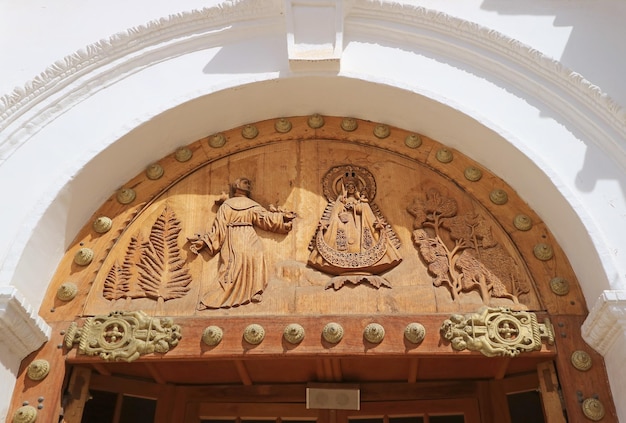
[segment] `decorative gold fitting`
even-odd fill
[[[258,129],[255,125],[251,125],[250,124],[243,126],[241,133],[243,137],[244,138],[249,140],[257,137],[259,133]]]
[[[50,369],[50,365],[48,361],[44,359],[37,359],[30,363],[27,370],[27,377],[34,381],[39,381],[44,379],[49,373]]]
[[[129,204],[135,200],[136,196],[136,194],[134,190],[130,188],[122,188],[117,192],[116,196],[117,200],[120,204],[125,204],[123,205]]]
[[[410,148],[414,149],[420,147],[422,144],[422,139],[420,135],[416,134],[409,134],[405,139],[405,145]]]
[[[226,143],[226,138],[224,134],[220,133],[219,133],[210,137],[208,143],[210,147],[215,148],[219,148],[223,147]]]
[[[356,119],[347,117],[342,119],[341,126],[342,129],[347,132],[351,132],[357,129],[358,127],[358,123]]]
[[[552,279],[551,279],[549,283],[550,287],[553,292],[554,293],[561,296],[567,295],[569,292],[569,282],[565,279],[561,277],[556,277]]]
[[[516,228],[521,231],[527,231],[531,229],[532,227],[532,221],[530,217],[524,214],[519,214],[514,217],[513,223]]]
[[[407,325],[404,331],[404,336],[406,340],[414,344],[418,344],[424,341],[425,335],[425,329],[423,325],[416,322],[414,322]]]
[[[78,287],[75,283],[67,282],[59,286],[57,293],[57,298],[62,301],[70,301],[76,297],[78,291]]]
[[[577,370],[582,371],[588,371],[592,366],[592,360],[590,356],[587,352],[581,350],[577,350],[572,353],[571,358],[571,363]]]
[[[390,133],[390,129],[388,125],[380,124],[375,127],[373,132],[376,137],[380,139],[383,139],[389,137]]]
[[[598,399],[594,398],[586,398],[583,402],[581,407],[585,416],[589,419],[593,421],[598,421],[602,420],[605,415],[605,410],[603,405]]]
[[[304,338],[305,332],[304,328],[300,325],[296,323],[293,323],[286,326],[284,330],[283,335],[286,341],[292,344],[297,344],[301,342]]]
[[[146,169],[145,173],[148,179],[152,180],[156,180],[160,179],[163,175],[164,174],[164,170],[162,166],[160,164],[156,163],[151,163]]]
[[[317,129],[323,127],[325,123],[324,119],[321,115],[316,113],[317,114],[314,114],[309,117],[307,122],[309,127],[313,129]]]
[[[322,334],[323,338],[328,342],[334,344],[339,343],[343,337],[344,332],[343,328],[339,323],[331,322],[326,325],[323,329]]]
[[[438,150],[436,154],[436,158],[439,162],[444,163],[448,163],[452,161],[453,159],[453,155],[451,151],[446,148],[442,148]]]
[[[243,336],[246,342],[253,345],[257,345],[261,343],[264,339],[265,335],[265,330],[261,325],[255,324],[251,324],[245,328]]]
[[[475,182],[479,181],[482,177],[482,171],[474,166],[470,166],[465,169],[464,174],[465,178],[471,182]]]
[[[537,243],[533,249],[533,252],[536,258],[540,260],[545,261],[550,260],[553,256],[553,251],[552,247],[547,244],[543,243]]]
[[[188,161],[192,158],[193,154],[193,153],[190,148],[184,147],[179,147],[175,152],[175,159],[179,162],[184,162]]]
[[[492,191],[491,192],[489,196],[489,197],[492,202],[493,203],[497,205],[503,205],[507,203],[508,201],[508,195],[504,190],[500,189],[496,189]]]
[[[17,409],[13,416],[12,423],[34,423],[37,418],[37,411],[35,407],[29,405],[25,405]]]
[[[375,323],[371,323],[366,326],[363,333],[364,338],[369,342],[377,344],[383,341],[385,335],[385,331],[383,326],[379,324]]]
[[[94,221],[92,226],[95,232],[102,234],[107,232],[111,229],[112,225],[112,219],[106,216],[101,216],[94,220]]]
[[[276,121],[274,126],[276,131],[280,133],[285,133],[289,132],[292,128],[292,124],[291,123],[288,119],[284,118],[281,118]]]
[[[217,326],[209,326],[204,329],[203,334],[201,339],[206,345],[210,346],[214,346],[219,344],[223,338],[223,332],[221,328]]]
[[[90,264],[93,259],[94,255],[94,251],[89,248],[84,247],[79,249],[76,253],[74,257],[74,261],[77,265],[84,266]]]

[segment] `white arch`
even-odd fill
[[[226,3],[218,7],[175,15],[100,41],[54,64],[24,88],[1,98],[0,179],[6,198],[20,198],[11,209],[4,209],[0,242],[0,285],[8,303],[31,328],[14,335],[33,340],[2,359],[9,369],[48,335],[45,323],[37,320],[30,307],[38,308],[53,270],[77,231],[110,194],[149,163],[190,142],[214,132],[250,122],[278,116],[310,114],[347,115],[382,122],[423,133],[464,152],[506,180],[542,216],[570,257],[590,307],[603,294],[586,328],[588,338],[606,354],[610,374],[615,370],[612,386],[615,394],[626,393],[619,355],[611,359],[615,342],[624,343],[624,323],[617,323],[609,304],[624,307],[625,298],[612,291],[625,290],[626,270],[620,260],[626,247],[626,225],[618,226],[624,215],[626,113],[611,99],[579,75],[522,43],[482,26],[431,9],[384,2],[356,1],[345,5],[342,16],[344,45],[339,73],[316,70],[314,66],[295,72],[290,70],[282,2],[274,0]],[[0,317],[5,324],[16,315],[5,311]],[[601,345],[609,332],[613,339]]]

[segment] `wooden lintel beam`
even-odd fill
[[[331,361],[333,380],[333,381],[337,382],[341,382],[343,378],[342,375],[341,362],[339,358],[333,358]]]
[[[111,376],[112,374],[113,373],[102,364],[100,363],[92,363],[92,367],[98,372],[98,374],[105,376]]]
[[[162,376],[159,371],[155,368],[154,364],[150,363],[144,363],[145,366],[154,380],[159,384],[165,385],[167,382]]]
[[[506,357],[508,358],[503,359],[500,365],[497,369],[494,377],[496,380],[500,380],[504,378],[506,374],[506,372],[510,363],[511,357]]]
[[[331,360],[330,358],[324,358],[323,361],[324,374],[323,381],[329,382],[334,380],[333,375]]]
[[[409,365],[407,382],[410,383],[415,383],[417,380],[418,371],[419,367],[419,359],[417,358],[413,358],[409,360]]]
[[[317,380],[321,382],[325,380],[325,376],[323,360],[321,359],[317,359],[316,362],[316,374]]]
[[[252,381],[243,361],[241,360],[234,360],[234,362],[236,369],[243,384],[243,385],[250,386],[252,385]]]

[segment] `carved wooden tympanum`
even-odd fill
[[[309,246],[311,253],[308,260],[310,266],[323,272],[335,275],[325,288],[332,287],[337,290],[347,282],[354,284],[368,282],[377,288],[381,286],[391,287],[388,281],[379,274],[398,265],[402,260],[397,250],[400,246],[400,242],[378,208],[372,201],[376,193],[376,185],[373,175],[365,168],[353,165],[332,167],[323,178],[323,191],[328,201],[314,237]]]

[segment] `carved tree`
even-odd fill
[[[104,283],[103,296],[109,300],[116,300],[122,298],[141,298],[146,296],[145,292],[135,286],[139,276],[135,263],[140,263],[143,251],[148,247],[148,242],[143,242],[140,232],[135,236],[131,237],[131,241],[127,249],[123,264],[120,266],[117,261],[113,265],[106,278]],[[136,282],[131,286],[132,281]]]
[[[158,300],[160,302],[183,297],[190,289],[191,276],[188,272],[188,268],[184,267],[185,262],[181,256],[178,244],[178,236],[181,230],[179,221],[176,217],[174,212],[165,207],[162,213],[156,221],[152,228],[147,246],[142,250],[141,260],[137,265],[140,269],[139,274],[138,285],[145,293],[147,297]]]
[[[488,303],[491,297],[507,298],[518,304],[518,295],[529,292],[529,287],[520,281],[519,270],[514,260],[503,251],[494,238],[490,227],[482,216],[472,212],[459,216],[457,203],[454,199],[443,196],[435,189],[428,189],[425,200],[415,199],[413,203],[407,210],[414,218],[414,226],[413,239],[421,256],[427,264],[429,272],[434,276],[433,285],[437,287],[447,285],[455,302],[461,293],[475,290],[479,292],[484,303]]]

